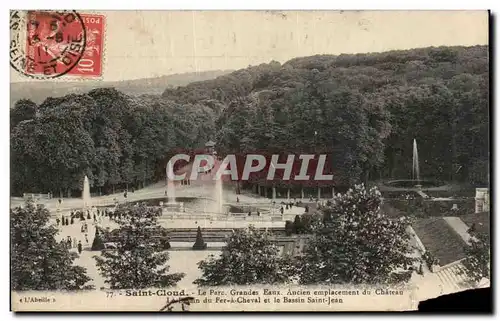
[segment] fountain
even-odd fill
[[[83,208],[90,208],[91,206],[91,201],[90,190],[89,181],[87,176],[84,177],[84,178],[82,194],[83,204]]]
[[[211,198],[214,202],[207,204],[206,212],[211,213],[215,213],[220,214],[226,212],[224,204],[224,197],[222,177],[217,177],[217,172],[219,171],[215,169],[225,165],[221,163],[219,163],[216,159],[214,169],[210,174],[211,180],[215,181],[215,186],[208,187],[212,189],[211,195],[210,199]]]
[[[167,202],[166,203],[162,203],[161,205],[165,211],[170,212],[183,212],[184,210],[183,204],[181,203],[176,202],[175,187],[174,178],[173,180],[174,174],[174,172],[172,166],[169,161],[166,168],[167,184],[167,191],[166,189],[167,197]]]
[[[418,152],[416,140],[415,138],[413,141],[413,154],[412,173],[412,179],[418,183],[414,186],[418,189],[421,189],[420,180],[420,172],[419,165]]]
[[[414,139],[413,142],[412,162],[411,177],[408,179],[395,179],[383,182],[379,187],[383,189],[386,187],[392,190],[396,189],[401,190],[415,190],[419,193],[422,193],[422,189],[434,189],[439,188],[443,189],[447,185],[446,182],[436,179],[422,179],[420,175],[420,168],[418,151],[416,139]]]
[[[215,184],[215,198],[217,206],[217,210],[216,208],[217,213],[222,213],[224,212],[223,201],[223,193],[222,182],[222,178],[217,178]]]
[[[173,179],[174,173],[171,165],[169,161],[166,169],[167,173],[167,200],[168,204],[175,203],[175,185]]]

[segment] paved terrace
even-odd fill
[[[61,214],[65,214],[73,210],[82,208],[83,202],[81,198],[63,198],[60,205],[57,198],[51,199],[42,199],[37,202],[43,204],[51,211],[52,215]],[[267,198],[251,194],[236,194],[234,189],[224,189],[224,203],[237,204],[237,197],[242,205],[263,205],[271,206],[272,200]],[[128,192],[126,201],[132,202],[146,199],[159,198],[165,197],[165,193],[166,187],[164,181],[133,192]],[[212,194],[214,190],[201,185],[176,185],[175,193],[175,197],[213,198]],[[97,206],[114,206],[117,201],[121,203],[125,202],[124,194],[121,192],[108,195],[92,197],[92,205]],[[24,204],[25,200],[20,197],[11,197],[11,208]],[[275,201],[278,205],[282,201],[288,201],[284,198],[276,198]],[[298,209],[296,215],[301,213]],[[303,202],[308,200],[302,199]]]

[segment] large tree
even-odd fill
[[[37,109],[38,106],[35,103],[28,99],[21,99],[15,103],[13,108],[10,111],[10,121],[11,131],[18,124],[22,121],[29,120],[35,118]]]
[[[227,243],[219,257],[212,255],[207,259],[199,262],[198,266],[202,273],[202,276],[193,283],[203,286],[242,285],[257,284],[278,284],[290,281],[289,272],[289,265],[288,260],[282,257],[277,246],[271,242],[267,233],[260,231],[251,225],[246,229],[241,229],[234,231],[232,235],[228,238]]]
[[[365,189],[364,185],[357,185],[344,194],[337,195],[331,205],[322,208],[324,218],[322,224],[317,228],[298,265],[301,284],[314,284],[321,283],[334,284],[353,283],[358,284],[369,283],[374,284],[378,283],[383,284],[401,281],[404,276],[409,277],[408,267],[412,264],[409,236],[406,232],[408,224],[404,217],[396,220],[384,216],[380,210],[381,198],[380,194],[376,188]]]
[[[41,205],[36,205],[31,201],[27,201],[23,207],[17,207],[10,210],[11,256],[11,288],[16,291],[33,290],[78,290],[92,288],[85,284],[91,280],[86,274],[86,269],[72,264],[78,255],[73,252],[69,252],[65,242],[56,242],[57,229],[49,223],[50,212]]]
[[[465,248],[465,250],[467,257],[464,261],[465,271],[466,276],[474,283],[478,283],[484,279],[490,279],[490,240],[487,234],[483,233],[475,232],[471,232],[473,237],[471,240],[471,244]]]
[[[89,169],[94,161],[95,153],[94,143],[90,135],[85,128],[81,110],[77,108],[79,102],[71,100],[50,110],[47,106],[38,118],[22,122],[16,126],[11,135],[11,150],[12,156],[13,182],[14,187],[24,192],[49,192],[66,191],[69,195],[73,189],[81,189],[83,176],[87,174],[91,176]]]
[[[168,252],[163,251],[162,237],[164,230],[157,223],[157,211],[153,208],[143,205],[139,206],[125,206],[118,208],[115,212],[115,217],[119,217],[118,222],[120,226],[115,240],[116,250],[103,250],[100,256],[94,256],[98,268],[106,283],[113,289],[139,289],[151,287],[165,287],[174,286],[184,277],[184,273],[167,274],[169,268],[167,264],[169,257]]]

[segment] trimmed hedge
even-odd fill
[[[416,199],[405,200],[399,199],[385,199],[384,202],[401,211],[409,215],[421,217],[458,216],[474,213],[475,207],[475,199],[459,199],[448,201],[440,201],[424,200],[421,198]],[[452,210],[453,204],[457,204],[458,208],[457,210]]]

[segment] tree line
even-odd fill
[[[39,106],[27,100],[20,100],[11,112],[11,184],[13,193],[51,191],[69,197],[75,191],[80,194],[84,175],[88,176],[93,192],[112,193],[117,188],[143,187],[164,176],[165,171],[161,162],[171,156],[177,147],[193,148],[213,132],[215,115],[212,109],[203,105],[177,104],[156,96],[132,97],[110,88],[92,90],[84,95],[69,95],[59,98],[49,98]]]
[[[331,152],[336,184],[345,186],[380,178],[411,178],[412,140],[417,139],[423,177],[482,184],[489,183],[489,71],[487,46],[468,47],[436,47],[382,53],[347,55],[319,55],[293,59],[283,64],[275,62],[248,67],[214,79],[166,89],[162,95],[131,96],[111,88],[95,89],[85,94],[48,98],[40,106],[28,100],[19,100],[11,111],[11,181],[13,193],[36,192],[70,193],[80,190],[84,174],[89,177],[93,192],[110,193],[116,188],[139,187],[163,178],[165,161],[176,148],[200,148],[209,139],[216,140],[219,155],[259,150],[305,152],[324,151]]]

